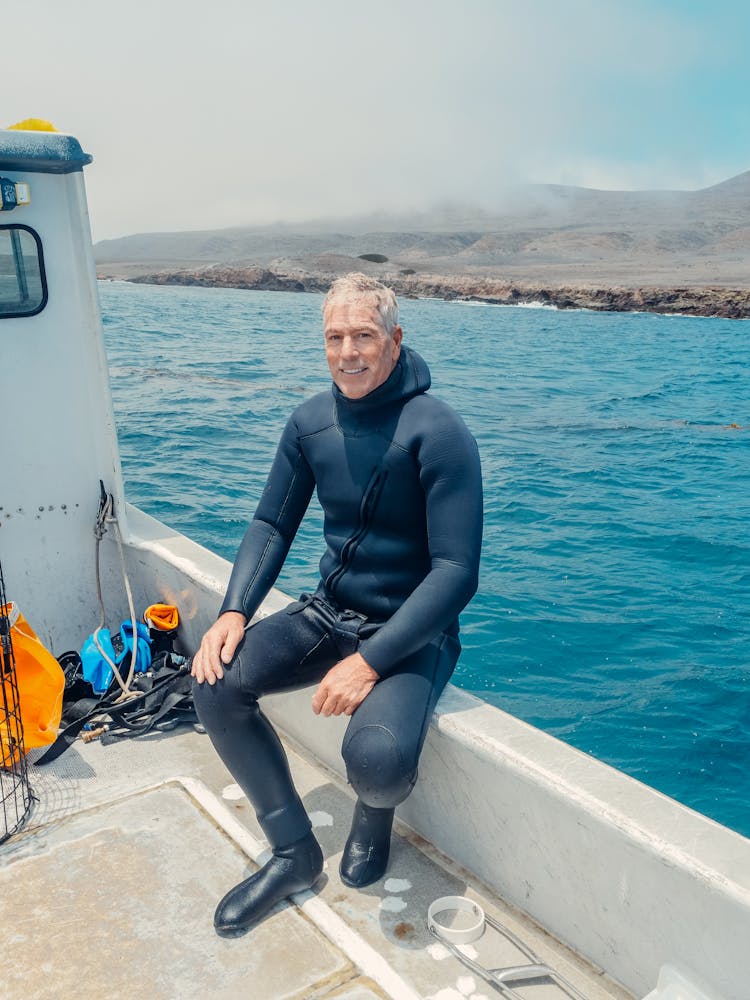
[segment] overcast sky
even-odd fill
[[[27,0],[3,26],[2,126],[30,116],[48,119],[60,130],[75,134],[95,161],[85,172],[95,239],[146,231],[196,229],[316,218],[374,210],[401,210],[454,201],[491,208],[501,202],[503,188],[520,180],[613,188],[700,188],[750,169],[750,5],[744,0],[465,0],[382,0],[366,3],[353,0],[127,0]]]

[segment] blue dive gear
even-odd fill
[[[106,657],[110,658],[118,668],[128,669],[133,648],[133,622],[127,619],[121,626],[115,641],[117,645],[116,649],[109,629],[103,627],[86,639],[81,650],[82,673],[84,678],[92,687],[96,694],[102,694],[108,690],[114,678],[113,670]],[[151,664],[150,636],[147,626],[143,623],[136,622],[137,635],[136,658],[134,672],[146,672]]]

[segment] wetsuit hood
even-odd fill
[[[390,406],[395,403],[402,403],[415,396],[428,390],[431,384],[431,375],[427,364],[417,352],[402,344],[399,359],[387,380],[367,395],[359,399],[351,399],[344,395],[334,382],[332,388],[338,409],[356,415],[361,415]]]

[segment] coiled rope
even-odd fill
[[[100,621],[92,637],[98,651],[111,668],[114,676],[121,689],[121,693],[114,703],[119,702],[141,693],[131,690],[130,686],[133,678],[137,656],[137,643],[138,639],[137,624],[131,588],[126,569],[122,539],[117,516],[114,509],[114,497],[106,492],[102,481],[100,479],[100,503],[94,528],[95,541],[95,562],[97,593],[100,611]],[[133,639],[128,674],[124,681],[116,663],[110,657],[99,642],[99,633],[105,626],[105,611],[101,585],[100,564],[100,542],[111,524],[117,543],[118,551],[133,629]]]

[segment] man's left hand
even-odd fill
[[[345,714],[350,717],[370,692],[379,678],[378,674],[364,659],[359,653],[354,653],[335,664],[322,679],[312,700],[312,707],[315,714],[326,716]]]

